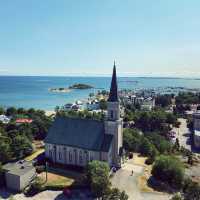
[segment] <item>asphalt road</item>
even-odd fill
[[[191,147],[190,136],[191,135],[190,131],[187,127],[187,120],[182,118],[180,118],[177,120],[181,123],[179,128],[175,128],[172,130],[176,132],[176,136],[179,140],[180,145],[191,151]]]
[[[144,173],[144,167],[139,165],[135,165],[129,161],[126,163],[125,163],[123,167],[119,170],[115,174],[111,180],[113,188],[114,187],[116,187],[122,191],[124,190],[128,195],[130,200],[169,200],[170,198],[170,196],[169,195],[161,194],[150,192],[147,193],[143,192],[140,191],[137,181],[138,177]],[[132,169],[133,171],[133,176],[132,173]]]

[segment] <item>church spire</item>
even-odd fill
[[[108,100],[110,102],[117,102],[119,101],[118,94],[117,78],[116,73],[116,67],[115,62],[114,60],[113,72],[111,85],[110,92]]]

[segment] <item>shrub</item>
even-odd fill
[[[180,194],[176,194],[169,200],[182,200],[182,198]]]
[[[26,191],[25,194],[28,196],[33,196],[38,193],[44,190],[44,187],[42,185],[42,180],[41,179],[37,177],[34,181]]]
[[[184,194],[184,200],[199,200],[200,198],[200,187],[198,183],[191,182],[193,181],[190,179],[186,179],[185,181],[183,190]]]
[[[2,168],[2,164],[0,162],[0,187],[4,186],[5,184],[4,171]]]
[[[103,196],[103,199],[108,200],[128,200],[128,195],[124,192],[126,191],[122,191],[122,193],[119,189],[115,188],[111,188],[113,189],[109,189],[105,192],[107,193]]]
[[[152,157],[150,158],[154,159],[158,153],[157,149],[156,148],[147,138],[143,138],[143,139],[140,146],[140,153],[145,156]]]
[[[152,163],[156,160],[152,157],[148,157],[145,162],[145,164],[149,165],[154,164]]]
[[[129,159],[132,159],[133,157],[133,153],[131,151],[128,155]]]
[[[40,166],[36,166],[36,172],[40,174],[41,173],[45,171],[45,166],[41,165]]]
[[[152,170],[152,174],[156,179],[164,182],[167,183],[172,186],[176,189],[180,189],[182,187],[184,178],[184,169],[182,163],[176,158],[171,156],[167,156],[161,155],[163,156],[158,157],[158,159],[156,160]]]

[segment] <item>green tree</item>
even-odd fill
[[[198,183],[191,182],[184,191],[184,200],[199,200],[200,198],[200,187]]]
[[[158,106],[165,107],[169,106],[171,104],[172,96],[167,94],[165,95],[161,95],[157,96],[155,100],[155,104]]]
[[[8,116],[12,116],[17,114],[17,109],[14,107],[9,107],[6,112],[7,117]]]
[[[123,145],[125,149],[125,150],[130,151],[139,152],[141,143],[142,136],[139,134],[138,130],[134,129],[124,129],[123,136]]]
[[[155,145],[156,149],[158,150],[160,154],[167,153],[171,152],[172,148],[172,146],[170,142],[166,140],[166,138],[162,136],[157,133],[153,133],[155,132],[151,133],[147,133],[146,136],[151,142],[151,143]]]
[[[183,200],[180,194],[176,194],[169,200]]]
[[[107,101],[103,99],[101,101],[100,99],[99,105],[101,110],[106,110],[107,108]]]
[[[26,136],[22,135],[18,135],[14,137],[12,141],[12,148],[14,156],[17,156],[15,157],[20,158],[31,153],[33,149],[32,146],[31,142],[30,142]]]
[[[181,92],[177,95],[179,96],[176,96],[176,105],[191,104],[199,104],[200,102],[199,94],[197,94],[190,92]]]
[[[153,167],[152,171],[152,175],[157,179],[161,181],[165,182],[179,190],[182,186],[184,178],[184,168],[181,162],[176,158],[171,156],[167,156],[161,155],[161,156],[157,158]]]
[[[99,161],[91,161],[90,163],[89,161],[86,171],[86,175],[92,191],[96,197],[102,197],[108,191],[110,186],[109,173],[109,167],[107,163]]]
[[[26,110],[23,108],[18,108],[17,110],[17,114],[23,114],[21,115],[26,114]]]
[[[11,150],[10,146],[11,142],[10,138],[9,138],[5,136],[0,136],[0,161],[3,163],[8,162],[11,158]]]
[[[152,157],[150,158],[155,158],[158,153],[157,149],[155,147],[147,138],[143,138],[140,146],[140,153],[145,156]]]
[[[128,196],[125,192],[125,191],[120,192],[120,190],[116,188],[112,188],[114,189],[109,189],[106,193],[102,198],[102,200],[128,200]]]
[[[5,109],[2,107],[0,107],[0,115],[5,114]]]
[[[3,170],[1,162],[0,163],[0,187],[1,187],[5,184],[4,175],[4,170]]]
[[[56,113],[58,113],[60,109],[60,107],[58,106],[56,106],[55,109],[54,109]]]

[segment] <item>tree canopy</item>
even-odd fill
[[[105,194],[110,186],[109,173],[109,167],[107,163],[105,162],[98,161],[94,160],[94,161],[88,163],[87,170],[86,168],[87,174],[87,178],[91,187],[91,189],[95,196],[100,197]]]
[[[86,169],[86,174],[88,182],[95,197],[102,198],[102,200],[126,200],[128,199],[128,195],[123,191],[124,192],[120,192],[118,189],[109,187],[111,186],[111,184],[109,178],[109,172],[110,170],[108,165],[106,162],[98,161],[94,160],[94,161],[89,162]]]
[[[177,189],[179,189],[182,187],[184,179],[184,168],[182,164],[177,158],[170,156],[161,155],[161,156],[157,158],[154,165],[153,164],[152,174],[155,178],[163,182],[167,183]]]
[[[32,109],[26,110],[22,108],[18,108],[10,107],[11,108],[3,109],[3,113],[11,118],[11,121],[7,124],[0,123],[0,160],[3,164],[11,160],[18,159],[23,157],[31,153],[33,149],[32,142],[33,139],[44,139],[46,136],[48,129],[52,122],[51,118],[46,116],[44,111]],[[23,118],[32,119],[32,123],[28,124],[29,123],[23,123],[17,124],[15,120],[19,118]]]

